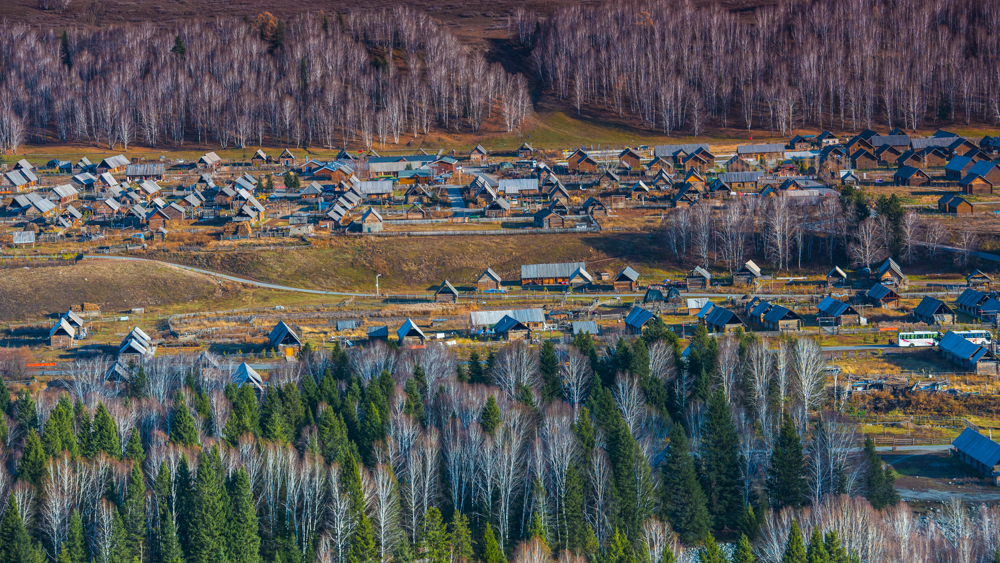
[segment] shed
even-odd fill
[[[369,207],[361,218],[361,231],[364,233],[369,233],[382,232],[383,228],[383,219],[381,215],[371,207]]]
[[[435,302],[442,303],[456,303],[458,299],[459,293],[457,289],[447,280],[444,281],[435,292]]]
[[[831,319],[832,326],[852,326],[860,324],[860,314],[851,306],[828,295],[821,301],[817,307],[818,310],[817,319],[820,320],[824,318]]]
[[[952,331],[948,331],[940,341],[937,348],[943,357],[977,374],[984,375],[998,375],[998,364],[997,357],[989,348],[973,343],[962,336]]]
[[[600,331],[596,321],[589,320],[587,321],[575,321],[571,322],[571,332],[573,335],[580,334],[587,334],[596,336],[600,334]]]
[[[711,281],[711,274],[706,270],[700,266],[696,266],[686,277],[686,286],[688,291],[709,288]]]
[[[293,352],[293,348],[297,348],[301,347],[301,341],[298,335],[292,329],[292,328],[283,321],[279,321],[269,333],[268,338],[272,346],[277,350],[285,349],[285,356],[291,356]]]
[[[617,292],[638,291],[638,283],[639,273],[629,266],[626,266],[620,271],[614,279],[613,282],[614,291]]]
[[[797,313],[785,307],[778,305],[774,305],[763,317],[763,325],[769,329],[779,331],[798,331],[802,329],[805,320]]]
[[[51,348],[67,348],[72,347],[75,343],[75,339],[77,335],[77,331],[69,322],[65,316],[60,318],[50,331],[49,338]]]
[[[827,287],[841,287],[847,282],[847,275],[839,266],[835,266],[834,269],[829,272],[826,277]]]
[[[717,306],[712,308],[705,318],[706,328],[711,332],[727,332],[735,330],[738,328],[746,328],[745,323],[733,312],[721,306]]]
[[[245,385],[249,385],[253,387],[258,396],[264,391],[264,383],[262,378],[258,372],[251,367],[246,362],[242,362],[231,375],[232,382],[238,387]]]
[[[953,456],[974,469],[979,473],[987,477],[993,485],[1000,486],[1000,445],[996,442],[972,428],[966,428],[952,443],[951,452]]]
[[[891,288],[881,283],[877,283],[870,289],[866,292],[865,297],[872,306],[891,309],[898,308],[900,301],[900,296]]]
[[[426,337],[422,331],[409,317],[397,331],[397,337],[400,347],[415,348],[423,348],[425,343]]]
[[[759,267],[751,260],[745,263],[743,267],[742,267],[733,274],[734,285],[745,286],[751,285],[758,279],[762,277],[762,274]]]
[[[498,337],[510,341],[530,339],[531,328],[524,323],[515,319],[509,315],[505,315],[493,326],[494,330]]]
[[[633,334],[640,334],[645,325],[655,317],[653,313],[647,310],[634,305],[625,318],[625,325],[629,332]]]
[[[929,325],[934,324],[952,324],[956,321],[954,312],[947,304],[940,300],[929,296],[924,296],[920,303],[913,311],[913,315],[918,321],[923,322]]]
[[[990,289],[992,286],[992,278],[980,270],[978,268],[966,276],[967,286],[971,288],[985,288]]]
[[[477,278],[477,289],[480,291],[500,289],[502,282],[502,278],[489,267]]]
[[[382,325],[380,326],[373,326],[369,327],[367,332],[369,341],[378,340],[388,341],[389,329],[387,325]]]

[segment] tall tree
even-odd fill
[[[104,452],[109,456],[116,459],[120,458],[120,449],[119,436],[116,424],[108,412],[102,402],[98,406],[94,416],[90,444],[91,455],[100,452]]]
[[[721,388],[714,392],[710,401],[703,429],[702,460],[704,468],[703,479],[709,510],[716,528],[735,527],[742,512],[742,489],[739,470],[739,459],[737,451],[739,438],[733,419],[731,410]]]
[[[231,511],[231,516],[227,524],[227,551],[231,563],[261,563],[260,548],[261,541],[258,532],[258,521],[248,475],[244,468],[239,468],[232,476],[230,485]]]
[[[490,524],[487,522],[484,533],[483,546],[483,552],[481,558],[484,563],[507,563],[507,560],[498,542]]]
[[[555,346],[550,340],[546,340],[542,346],[539,355],[539,369],[542,379],[542,398],[543,402],[550,402],[562,396],[562,388],[559,376],[559,360],[556,354]]]
[[[21,461],[18,467],[19,478],[40,488],[43,480],[47,474],[47,460],[41,440],[36,430],[32,428],[28,432]]]
[[[788,537],[785,550],[782,559],[782,563],[808,563],[807,554],[799,526],[797,522],[793,520]]]
[[[780,431],[772,453],[767,485],[772,504],[777,507],[792,506],[799,506],[805,498],[807,487],[802,445],[793,423],[790,417],[786,417]]]
[[[664,519],[668,520],[683,542],[693,544],[703,539],[708,532],[709,518],[705,497],[698,480],[687,437],[679,424],[674,424],[671,431],[669,444],[662,474],[663,481],[661,505]]]
[[[223,483],[223,471],[217,448],[210,451],[203,451],[200,455],[194,490],[194,504],[190,517],[190,550],[188,554],[188,563],[229,563],[225,542],[225,530],[227,519],[228,498]]]
[[[754,563],[756,562],[749,539],[745,534],[741,534],[733,555],[732,563]]]
[[[130,552],[137,555],[145,552],[146,523],[145,504],[145,491],[144,478],[139,463],[133,463],[131,470],[124,500],[120,511],[124,528],[124,536]]]

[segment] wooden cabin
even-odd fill
[[[459,293],[455,287],[447,280],[445,280],[436,291],[434,296],[437,303],[456,303],[458,300]]]
[[[639,273],[629,266],[626,266],[616,275],[613,281],[614,292],[633,292],[638,291],[638,284]]]
[[[490,268],[487,268],[479,277],[476,282],[478,291],[495,290],[501,289],[502,284],[502,280],[500,276]]]
[[[686,277],[686,286],[688,291],[701,290],[710,287],[711,283],[711,274],[700,266],[696,266]]]

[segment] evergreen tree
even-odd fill
[[[807,563],[831,563],[830,559],[824,544],[822,535],[818,528],[814,528],[807,549]]]
[[[285,444],[289,439],[288,425],[285,419],[284,410],[284,406],[277,390],[272,390],[266,394],[260,409],[261,427],[263,437],[267,440]]]
[[[173,492],[176,508],[176,515],[190,515],[194,509],[196,501],[194,486],[191,477],[190,465],[186,454],[182,454],[174,482]],[[183,553],[191,553],[191,517],[183,518],[176,518],[178,540]]]
[[[541,520],[540,514],[537,510],[533,515],[530,527],[527,535],[528,539],[538,539],[547,545],[546,532]]]
[[[261,559],[259,554],[261,541],[258,532],[258,521],[248,475],[244,469],[240,468],[234,474],[231,480],[230,491],[232,515],[228,523],[227,546],[227,552],[231,563],[260,563]]]
[[[223,430],[223,435],[227,443],[231,446],[235,446],[243,434],[260,435],[260,429],[259,409],[256,395],[251,386],[247,385],[236,390],[231,414]]]
[[[662,508],[664,517],[678,534],[682,542],[692,544],[704,538],[708,531],[709,517],[704,494],[698,481],[687,438],[679,423],[672,426],[666,461],[663,467]]]
[[[745,534],[741,534],[737,546],[733,555],[732,563],[755,563],[756,560],[753,554],[750,542],[748,538]]]
[[[474,349],[470,354],[468,362],[468,368],[469,384],[488,384],[478,352]]]
[[[565,537],[558,547],[576,551],[584,547],[586,539],[586,530],[588,526],[584,519],[585,509],[585,497],[583,480],[574,465],[569,465],[566,470],[565,477],[565,495],[562,505],[563,512],[562,517],[565,527]]]
[[[228,563],[225,557],[225,531],[228,499],[223,485],[221,460],[216,448],[211,453],[204,451],[200,454],[198,470],[195,483],[193,512],[180,514],[190,514],[190,550],[188,554],[188,563]]]
[[[124,537],[130,552],[136,554],[144,553],[145,531],[145,490],[143,474],[138,463],[133,463],[130,474],[124,500],[121,507],[121,515],[124,528]]]
[[[559,375],[559,361],[556,355],[555,347],[551,341],[547,340],[542,345],[539,356],[539,368],[542,379],[542,398],[543,402],[547,403],[562,397],[562,387]]]
[[[184,559],[183,554],[172,515],[168,513],[169,517],[161,522],[159,540],[158,563],[183,563]]]
[[[484,431],[490,434],[501,424],[501,414],[496,399],[491,394],[482,410],[479,421]]]
[[[287,434],[290,439],[298,437],[299,433],[305,422],[305,409],[303,405],[301,394],[297,386],[293,383],[287,383],[282,389],[280,393],[283,405],[283,412],[285,417]]]
[[[346,426],[341,415],[331,407],[325,409],[321,418],[317,432],[322,454],[327,463],[337,462],[348,449],[349,445]]]
[[[850,563],[851,559],[842,545],[836,530],[831,529],[824,535],[824,546],[829,557],[830,563]]]
[[[113,507],[113,519],[110,542],[110,551],[109,562],[125,562],[132,561],[133,557],[133,552],[131,548],[131,544],[120,513],[117,507]]]
[[[131,460],[137,465],[141,466],[145,462],[146,456],[144,449],[143,449],[138,430],[133,430],[126,446],[125,459]]]
[[[0,524],[0,562],[21,563],[22,555],[26,549],[31,547],[31,541],[27,531],[18,511],[18,505],[15,495],[10,495],[6,512]]]
[[[483,553],[481,558],[484,563],[507,563],[506,557],[501,549],[493,531],[489,523],[487,521],[483,542]]]
[[[878,509],[897,504],[900,499],[894,485],[895,477],[890,466],[883,464],[876,451],[873,439],[869,436],[865,439],[864,452],[867,461],[866,486],[867,492],[866,497],[874,508]]]
[[[493,350],[494,349],[490,349],[485,363],[484,377],[486,383],[490,383],[492,380],[492,376],[494,368],[496,364],[496,356]]]
[[[75,456],[78,451],[76,440],[73,430],[73,417],[72,406],[69,402],[68,396],[64,394],[60,398],[58,403],[45,423],[43,433],[41,437],[44,450],[47,456],[54,457],[65,451],[69,452],[71,456]]]
[[[756,538],[759,528],[759,523],[752,507],[750,504],[746,504],[745,508],[741,516],[738,526],[738,530],[742,535],[746,535],[751,540]]]
[[[37,432],[33,428],[29,430],[25,443],[23,455],[18,470],[20,479],[30,483],[40,488],[43,480],[47,474],[47,460],[41,440]]]
[[[374,402],[368,402],[366,410],[361,426],[361,433],[359,447],[364,463],[369,466],[375,466],[375,459],[374,455],[377,444],[383,441],[385,437],[385,430],[380,412],[386,412],[388,411],[380,411]]]
[[[131,383],[132,396],[135,398],[142,398],[146,396],[147,378],[143,366],[140,365]]]
[[[351,542],[351,546],[348,558],[348,563],[377,563],[379,560],[379,552],[375,541],[373,529],[370,521],[366,515],[362,512],[358,525]]]
[[[198,444],[198,432],[194,420],[189,411],[185,403],[182,392],[178,391],[177,395],[174,402],[176,406],[172,423],[170,429],[170,441],[177,444],[188,446]]]
[[[76,421],[77,431],[77,435],[76,439],[78,452],[82,455],[90,458],[95,452],[92,441],[92,423],[89,411],[79,398],[74,405],[74,414]]]
[[[713,536],[706,532],[703,542],[704,546],[699,552],[699,563],[728,563],[725,556],[721,551]]]
[[[463,514],[456,510],[453,514],[450,533],[451,540],[455,561],[458,563],[475,563],[475,557],[474,546],[469,525],[469,519]]]
[[[794,425],[790,418],[787,416],[781,428],[772,454],[767,485],[772,504],[776,507],[799,506],[805,497],[806,491],[805,469],[802,446]]]
[[[616,527],[614,533],[604,551],[603,556],[599,559],[601,563],[637,563],[635,556],[626,534]]]
[[[647,347],[645,341],[638,337],[632,344],[630,363],[627,370],[642,381],[650,376],[650,368],[649,366],[650,360]]]
[[[577,421],[573,424],[573,429],[581,448],[581,459],[590,459],[591,454],[596,445],[596,438],[594,428],[588,407],[583,407],[580,411]]]
[[[340,484],[341,488],[351,501],[351,512],[352,516],[355,520],[359,520],[364,514],[364,497],[361,477],[358,464],[352,452],[348,451],[342,465],[341,480]]]
[[[110,415],[103,404],[100,402],[93,418],[93,428],[90,440],[90,448],[93,453],[103,452],[115,459],[120,458],[120,448],[119,437],[117,427]]]
[[[9,414],[11,410],[10,392],[2,376],[0,378],[0,414]]]
[[[807,555],[805,546],[802,538],[800,529],[796,521],[793,521],[782,559],[782,563],[807,563]]]
[[[429,563],[449,563],[451,554],[449,535],[442,520],[440,512],[437,508],[431,507],[425,513],[421,526],[421,545],[425,560]]]
[[[738,449],[738,436],[730,408],[721,389],[716,389],[709,403],[703,430],[702,454],[704,490],[714,525],[717,529],[736,526],[742,511],[742,491],[740,482]]]
[[[415,420],[423,424],[426,422],[426,418],[423,400],[418,388],[416,381],[413,379],[408,379],[405,385],[404,390],[407,397],[404,407],[404,413],[410,416]]]
[[[38,420],[36,406],[35,402],[27,390],[22,390],[18,395],[17,399],[14,404],[14,409],[16,413],[16,419],[19,425],[23,428],[38,428]]]
[[[675,563],[675,557],[672,549],[668,543],[662,549],[660,559],[660,563]]]
[[[185,56],[187,49],[183,41],[182,37],[178,34],[175,38],[174,44],[170,51],[177,57],[182,58]]]
[[[83,530],[82,519],[79,510],[74,510],[71,516],[67,539],[64,543],[61,555],[65,554],[67,560],[71,563],[86,563],[86,548]]]

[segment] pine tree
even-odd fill
[[[191,553],[191,515],[194,509],[196,500],[194,486],[191,477],[190,465],[186,454],[182,454],[174,482],[173,492],[176,511],[175,515],[190,515],[184,518],[178,517],[176,521],[177,525],[177,537],[183,553]]]
[[[385,437],[385,430],[380,411],[374,402],[368,402],[366,410],[361,426],[361,434],[359,442],[359,447],[364,463],[369,466],[375,466],[375,452],[377,444],[383,441]]]
[[[10,393],[5,381],[1,376],[0,379],[0,414],[9,414],[11,409]]]
[[[183,58],[185,55],[187,50],[184,44],[182,37],[178,34],[175,38],[174,46],[171,48],[171,52],[178,57]]]
[[[484,534],[482,559],[483,563],[507,563],[506,557],[501,549],[493,531],[488,522]]]
[[[124,537],[130,552],[136,554],[144,553],[145,531],[145,490],[143,474],[138,463],[133,463],[130,474],[124,500],[121,507],[121,515],[124,528]]]
[[[704,538],[708,531],[709,518],[705,497],[698,482],[686,435],[679,424],[674,424],[671,432],[666,461],[663,467],[662,508],[664,517],[678,534],[682,542],[692,544]]]
[[[35,401],[26,390],[22,390],[18,395],[13,407],[16,414],[16,419],[19,425],[23,428],[38,428],[38,419]]]
[[[806,491],[805,470],[802,446],[794,425],[790,418],[786,417],[781,429],[772,453],[767,485],[772,504],[777,507],[792,506],[799,506],[805,497]]]
[[[533,515],[530,527],[527,534],[528,539],[538,539],[547,545],[546,532],[541,520],[540,514],[537,510]]]
[[[79,510],[74,510],[71,516],[67,539],[64,543],[62,552],[65,553],[69,563],[86,563],[86,551],[82,520]]]
[[[579,442],[581,450],[581,459],[590,459],[591,454],[596,445],[596,440],[593,423],[588,407],[583,407],[580,411],[579,416],[576,422],[573,426],[573,430]]]
[[[674,553],[669,544],[666,544],[662,549],[660,557],[660,563],[675,563],[675,557]]]
[[[755,539],[759,530],[758,520],[751,505],[747,503],[741,517],[738,526],[738,530],[742,535],[746,535],[750,540]]]
[[[894,485],[895,477],[890,466],[884,466],[876,451],[873,439],[869,436],[865,439],[864,452],[868,467],[866,475],[867,497],[873,508],[880,509],[897,504],[900,499]]]
[[[379,561],[379,553],[377,548],[371,523],[367,516],[362,512],[358,525],[351,542],[351,547],[348,559],[348,563],[375,563]]]
[[[32,428],[28,433],[21,462],[18,468],[19,478],[40,488],[43,480],[47,474],[47,460],[41,440],[37,432]]]
[[[793,521],[782,559],[782,563],[807,563],[807,555],[805,546],[802,538],[800,529],[797,522]]]
[[[0,561],[15,563],[20,561],[22,552],[26,547],[30,547],[30,538],[23,522],[18,512],[18,504],[15,496],[11,495],[8,501],[8,506],[0,525]]]
[[[732,563],[755,563],[755,558],[753,554],[750,542],[748,538],[745,534],[741,534],[737,546],[733,555]]]
[[[451,554],[449,535],[442,520],[440,511],[436,507],[431,507],[425,513],[421,526],[421,545],[425,560],[429,563],[449,563]]]
[[[831,563],[830,559],[824,544],[822,535],[818,528],[814,528],[807,549],[807,563]]]
[[[230,491],[232,515],[228,523],[227,546],[227,552],[231,563],[260,563],[261,559],[259,554],[261,541],[258,532],[258,521],[248,475],[244,469],[240,468],[234,474],[231,480]]]
[[[844,548],[836,531],[832,529],[824,535],[824,546],[829,557],[830,563],[851,563],[851,558]]]
[[[190,550],[188,554],[188,563],[227,563],[227,559],[220,559],[220,554],[225,554],[225,530],[228,500],[222,481],[222,467],[217,448],[210,453],[204,450],[199,457],[199,464],[195,485],[193,510],[190,514]]]
[[[135,398],[141,398],[146,396],[147,378],[143,366],[140,365],[131,383],[132,396]]]
[[[738,436],[729,406],[721,389],[717,389],[710,400],[703,430],[702,459],[704,468],[703,481],[705,485],[705,493],[714,525],[718,529],[736,526],[741,513],[742,497],[737,449],[738,445]]]
[[[640,338],[636,338],[632,345],[630,362],[628,368],[629,372],[641,380],[647,379],[650,375],[649,358],[648,350],[645,342]]]
[[[340,487],[348,497],[351,503],[351,512],[352,516],[355,520],[359,520],[364,514],[364,496],[362,486],[362,482],[359,467],[352,452],[348,451],[341,465],[342,469]]]
[[[90,440],[90,448],[95,455],[98,452],[103,452],[115,459],[120,458],[120,448],[119,437],[117,427],[104,405],[100,402],[94,416],[92,433]]]
[[[110,543],[110,554],[109,561],[118,562],[127,562],[132,560],[133,556],[133,552],[131,548],[131,544],[120,513],[116,506],[113,509],[113,519]]]
[[[601,563],[637,563],[635,556],[626,534],[616,527],[615,531],[603,553],[600,559]]]
[[[555,347],[551,341],[547,340],[542,345],[539,355],[539,369],[542,379],[542,400],[547,403],[562,397],[562,388],[561,381],[559,377],[559,361],[556,355]]]
[[[404,407],[404,413],[410,416],[415,420],[423,424],[426,422],[426,418],[423,400],[416,383],[415,379],[408,379],[404,388],[407,398]]]
[[[712,534],[706,533],[704,539],[704,545],[703,549],[699,551],[699,563],[727,563],[726,557],[722,553]]]
[[[178,391],[177,395],[174,402],[176,406],[172,423],[170,429],[170,441],[176,444],[190,446],[198,443],[198,432],[194,420],[189,411],[185,403],[182,392]]]
[[[465,515],[456,510],[453,514],[450,533],[454,558],[457,563],[475,563],[475,557],[474,546],[468,519]]]
[[[137,430],[133,430],[126,446],[125,459],[133,461],[136,464],[140,466],[145,462],[146,454],[144,450]]]
[[[479,421],[484,431],[490,434],[501,424],[501,414],[494,395],[490,395],[482,410]]]
[[[478,352],[474,349],[470,354],[468,362],[468,366],[469,384],[485,384],[489,383],[486,379],[483,367]]]
[[[579,473],[574,465],[569,465],[565,474],[565,496],[563,502],[563,512],[562,516],[566,529],[566,536],[559,547],[576,551],[585,546],[586,532],[587,524],[584,520],[585,508],[585,501],[584,484]]]

